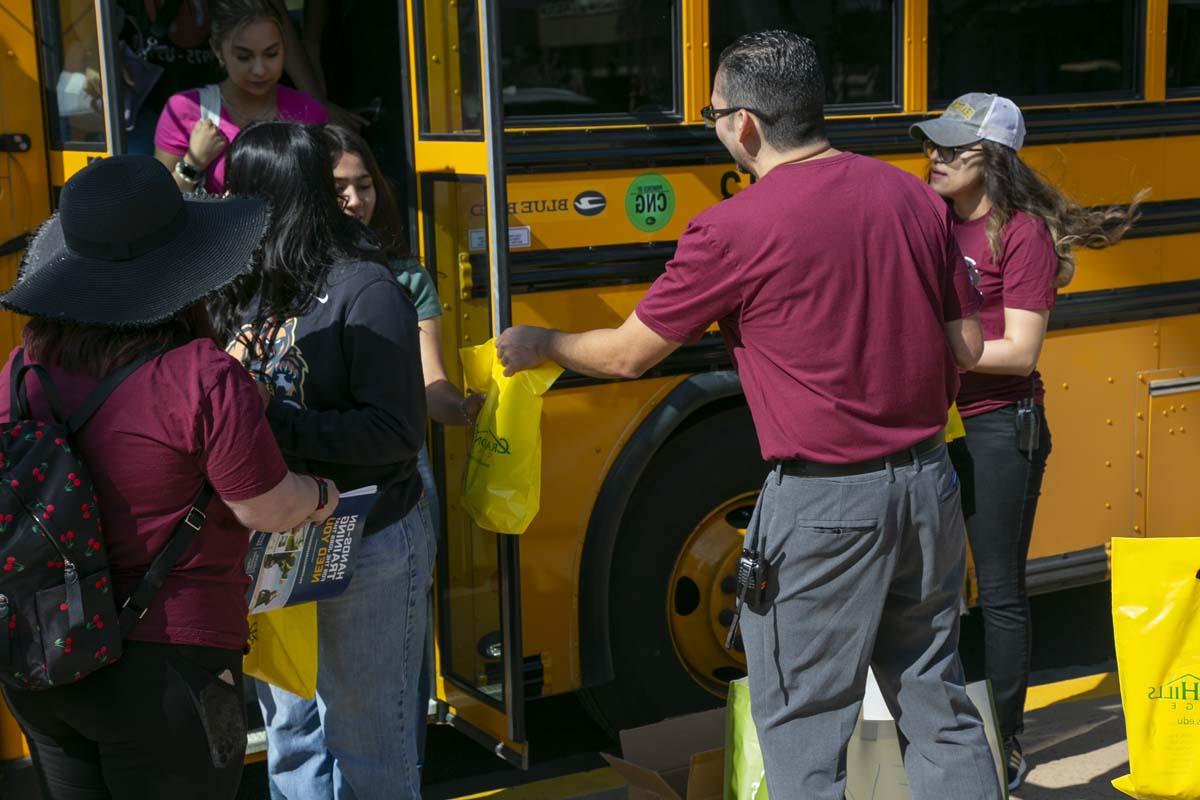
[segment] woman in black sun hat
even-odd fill
[[[5,688],[4,695],[26,737],[43,796],[48,800],[176,798],[233,798],[239,787],[245,741],[241,656],[247,638],[245,564],[249,529],[281,530],[331,515],[338,492],[327,483],[328,501],[322,505],[321,480],[289,472],[264,416],[262,399],[250,375],[218,345],[206,307],[207,299],[235,285],[250,269],[270,218],[266,202],[251,199],[185,200],[166,168],[146,155],[97,160],[70,180],[62,192],[59,212],[41,228],[26,254],[16,286],[0,295],[0,305],[32,317],[0,374],[0,423],[16,417],[10,384],[15,360],[41,366],[23,379],[33,419],[51,420],[52,382],[66,414],[72,414],[103,377],[143,358],[72,438],[91,475],[104,528],[111,586],[118,609],[128,600],[145,612],[124,637],[120,659],[75,682],[37,691]],[[173,564],[157,592],[134,591],[206,486],[215,494],[199,532]],[[64,555],[78,561],[85,593],[100,583],[74,538],[63,534]],[[3,557],[10,538],[0,541]]]

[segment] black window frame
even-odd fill
[[[1134,36],[1132,90],[1122,90],[1076,93],[1005,95],[1020,107],[1033,106],[1104,105],[1116,102],[1145,101],[1146,74],[1145,65],[1147,52],[1146,39],[1146,29],[1148,0],[1134,0],[1134,22],[1132,35]],[[927,53],[927,104],[930,111],[944,110],[958,95],[943,98],[934,96],[932,88],[933,82],[928,79],[935,67],[933,60]],[[932,3],[929,3],[930,20],[927,20],[928,39],[932,44]]]
[[[672,106],[671,110],[640,113],[611,113],[544,115],[505,115],[505,128],[601,127],[627,126],[633,124],[657,124],[678,123],[683,120],[683,51],[682,0],[672,0],[670,32],[672,67]]]
[[[825,104],[825,113],[827,117],[841,117],[872,114],[899,113],[904,112],[905,60],[905,10],[907,0],[893,0],[891,41],[892,45],[892,76],[890,88],[891,100],[860,103]],[[710,60],[714,60],[720,55],[712,45],[710,29]],[[710,18],[712,0],[704,0],[707,4]]]
[[[1166,86],[1166,97],[1169,99],[1181,98],[1179,99],[1194,98],[1200,96],[1200,83],[1183,85],[1176,87]],[[1164,52],[1164,65],[1169,65],[1170,61],[1170,8],[1177,0],[1168,0],[1167,8],[1168,14],[1168,28],[1167,41]],[[1195,45],[1200,49],[1200,41]]]

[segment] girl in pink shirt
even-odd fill
[[[177,93],[169,98],[158,121],[155,137],[155,157],[170,169],[180,190],[188,194],[201,186],[209,193],[218,194],[224,192],[225,150],[241,129],[255,122],[282,118],[308,124],[321,124],[329,120],[326,110],[315,98],[279,84],[284,64],[284,21],[272,0],[217,0],[211,4],[212,46],[227,77],[220,83]]]

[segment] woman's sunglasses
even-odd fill
[[[955,161],[965,152],[973,152],[978,150],[979,141],[973,142],[969,144],[955,147],[946,147],[937,145],[931,140],[927,138],[922,141],[923,151],[928,158],[932,158],[935,152],[936,152],[941,162],[948,164]]]

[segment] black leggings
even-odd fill
[[[1009,406],[963,420],[968,436],[951,444],[951,457],[960,478],[967,531],[975,567],[984,627],[984,653],[986,677],[991,680],[1001,733],[1006,736],[1022,733],[1032,642],[1029,602],[1026,587],[1026,563],[1046,461],[1051,449],[1050,435],[1042,407],[1037,407],[1040,429],[1040,444],[1031,455],[1018,449],[1015,406]]]
[[[37,692],[4,689],[5,698],[28,741],[44,800],[219,800],[236,797],[240,781],[246,740],[245,708],[242,692],[242,651],[126,641],[122,659],[75,684]]]

